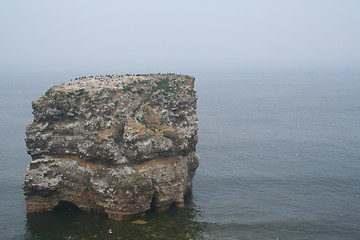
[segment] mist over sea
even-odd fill
[[[66,210],[49,213],[26,214],[22,185],[25,171],[30,159],[26,152],[25,139],[25,127],[32,122],[31,101],[37,99],[49,88],[78,76],[66,74],[0,75],[2,86],[0,90],[0,137],[0,239],[22,240],[77,239],[205,239],[213,240],[240,239],[295,239],[358,240],[360,232],[360,73],[308,72],[239,73],[194,73],[196,80],[195,88],[199,97],[197,111],[199,119],[199,141],[197,148],[201,161],[194,180],[193,193],[188,199],[186,207],[182,209],[173,208],[165,212],[148,212],[146,216],[120,222],[109,220],[104,215],[83,213],[73,210]],[[143,219],[147,224],[140,225],[133,222],[137,219]],[[113,228],[113,235],[107,232],[108,228]]]

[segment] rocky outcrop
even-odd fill
[[[27,127],[26,136],[26,145],[32,160],[26,172],[24,188],[28,212],[50,211],[63,202],[69,202],[86,211],[105,212],[110,218],[120,220],[127,216],[144,212],[152,208],[166,208],[172,204],[183,205],[185,194],[191,190],[193,177],[199,161],[195,151],[197,136],[196,95],[194,89],[194,78],[190,76],[167,74],[158,74],[154,75],[118,76],[103,76],[83,78],[50,88],[43,96],[33,102],[34,122]]]

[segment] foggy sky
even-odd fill
[[[224,0],[220,1],[202,0],[65,0],[58,1],[40,0],[0,0],[0,72],[60,72],[64,71],[81,72],[125,73],[130,72],[186,72],[196,70],[317,69],[360,69],[360,0]]]

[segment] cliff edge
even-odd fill
[[[184,195],[191,190],[193,177],[199,161],[196,151],[197,136],[196,95],[194,89],[194,78],[190,76],[170,74],[155,74],[151,75],[137,75],[84,77],[50,88],[45,94],[32,103],[34,120],[26,129],[26,146],[32,160],[26,172],[25,181],[23,186],[28,212],[51,211],[61,203],[72,203],[82,210],[106,213],[110,218],[120,220],[130,215],[144,212],[152,208],[166,208],[172,204],[182,206],[184,202]]]

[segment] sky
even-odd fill
[[[319,69],[360,70],[360,0],[354,0],[190,0],[38,0],[0,0],[0,72],[6,73],[19,72],[43,72],[128,73],[212,71]]]

